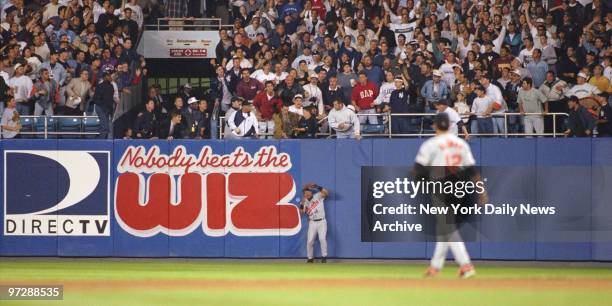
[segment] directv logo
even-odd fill
[[[110,236],[110,151],[34,150],[5,150],[4,155],[4,210],[3,231],[5,236]]]

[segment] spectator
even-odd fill
[[[336,100],[333,103],[334,108],[330,112],[328,118],[329,125],[336,133],[336,138],[341,139],[350,138],[361,139],[360,126],[360,121],[355,112],[354,105],[345,106],[341,101]]]
[[[274,115],[274,119],[275,127],[274,134],[274,138],[279,139],[293,138],[295,130],[298,126],[299,121],[301,116],[295,113],[289,112],[289,107],[285,105],[281,105],[281,111]]]
[[[564,133],[568,137],[591,137],[593,130],[595,126],[595,120],[592,115],[587,109],[580,105],[578,96],[571,96],[568,101],[569,115],[568,123],[568,127]]]
[[[555,71],[548,71],[546,75],[546,79],[539,89],[546,98],[548,102],[550,113],[568,113],[566,99],[563,94],[564,88],[568,86],[564,81],[556,77]],[[555,116],[556,133],[561,133],[566,130],[563,127],[565,119],[564,115]],[[553,130],[553,117],[548,115],[545,119],[545,131],[550,134]]]
[[[114,92],[115,91],[111,82],[111,76],[110,72],[103,72],[103,81],[96,85],[93,100],[95,107],[95,111],[99,118],[100,122],[98,139],[112,138],[112,133],[111,120],[115,105]]]
[[[346,98],[344,95],[344,89],[338,85],[338,80],[337,76],[333,75],[329,79],[328,85],[323,87],[322,90],[323,97],[324,113],[328,113],[332,107],[333,101],[339,100],[346,104]]]
[[[198,112],[195,119],[197,123],[197,127],[198,135],[194,138],[199,139],[207,139],[211,138],[211,110],[209,110],[207,100],[203,99],[198,102]]]
[[[260,91],[254,98],[254,106],[256,110],[256,116],[258,121],[259,135],[274,135],[275,129],[275,125],[273,119],[273,115],[279,112],[282,106],[282,101],[275,96],[274,85],[273,81],[266,81],[264,91]]]
[[[299,94],[293,98],[293,105],[289,106],[289,112],[294,113],[300,116],[303,116],[304,109],[303,106],[303,96]]]
[[[8,84],[14,94],[14,98],[16,102],[16,108],[17,112],[21,115],[27,115],[31,114],[31,107],[29,103],[33,89],[33,85],[32,81],[29,77],[25,75],[25,67],[21,63],[17,63],[14,68],[14,75],[9,80]]]
[[[157,118],[155,111],[155,106],[156,104],[154,100],[150,99],[145,103],[145,109],[138,113],[133,129],[133,133],[136,139],[148,139],[157,138],[157,129],[159,128]]]
[[[52,116],[54,113],[54,109],[56,105],[60,102],[60,91],[58,83],[54,80],[50,78],[50,74],[49,70],[42,68],[40,71],[40,77],[34,85],[33,89],[35,102],[34,113],[35,116],[39,116],[43,114],[43,113],[48,116]]]
[[[168,139],[166,140],[180,139],[184,134],[184,126],[181,121],[182,117],[180,112],[176,110],[173,110],[168,118],[160,127],[159,136],[160,139]]]
[[[325,113],[323,102],[323,97],[322,92],[318,85],[319,81],[318,75],[314,73],[309,76],[310,82],[302,87],[303,89],[306,101],[304,102],[304,106],[307,107],[313,106],[315,110],[319,115]]]
[[[378,124],[375,96],[376,97],[378,96],[379,90],[377,86],[372,82],[370,82],[365,72],[359,72],[359,80],[353,89],[351,97],[352,103],[353,106],[358,113],[367,115],[359,118],[361,124],[365,124],[367,121],[370,124]]]
[[[315,115],[316,110],[314,106],[312,106],[305,108],[303,115],[299,120],[296,128],[294,129],[296,138],[315,138],[318,128],[318,124]]]
[[[252,101],[258,92],[264,89],[263,84],[256,80],[250,77],[250,71],[247,69],[241,69],[242,79],[238,84],[236,88],[236,94],[241,97],[248,101]]]
[[[546,78],[546,74],[548,70],[548,64],[542,60],[542,53],[540,49],[534,49],[532,55],[532,60],[528,65],[527,63],[527,68],[532,76],[533,82],[533,87],[539,88]]]
[[[519,91],[517,99],[521,115],[524,115],[524,124],[525,134],[536,134],[544,134],[544,121],[543,116],[547,114],[549,109],[547,98],[541,92],[533,87],[533,80],[530,78],[526,78],[522,80],[522,87]]]
[[[9,96],[6,101],[6,107],[4,110],[0,124],[0,126],[2,129],[2,138],[7,139],[12,139],[19,138],[19,133],[21,129],[20,115],[16,108],[16,100],[13,96]]]
[[[472,103],[472,107],[471,111],[476,117],[477,127],[478,133],[483,134],[489,134],[493,133],[493,122],[491,116],[491,107],[494,102],[490,97],[486,95],[486,90],[483,85],[478,85],[475,90],[477,96]]]
[[[293,98],[299,95],[303,97],[304,91],[302,87],[295,82],[295,76],[291,75],[288,75],[283,83],[279,87],[279,96],[282,100],[284,105],[289,106],[293,104]]]
[[[242,104],[244,101],[244,99],[236,96],[237,97],[232,97],[231,102],[231,107],[226,111],[225,116],[224,134],[224,138],[228,138],[232,136],[231,135],[232,130],[230,129],[229,120],[233,113],[240,110],[242,108]]]
[[[397,75],[394,79],[395,90],[392,91],[389,99],[389,103],[384,112],[389,112],[392,114],[405,114],[411,112],[411,104],[415,104],[417,102],[411,100],[409,92],[405,87],[403,78]],[[411,117],[403,116],[392,116],[390,133],[395,134],[404,134],[409,133]]]
[[[198,110],[199,106],[199,100],[194,97],[190,97],[187,102],[188,106],[182,109],[181,114],[181,122],[184,128],[183,130],[183,134],[181,138],[185,138],[192,139],[200,136],[199,125],[199,119],[201,115],[200,111]]]
[[[427,81],[423,86],[421,90],[421,95],[425,100],[426,106],[426,110],[431,113],[434,109],[434,102],[442,100],[447,100],[449,97],[449,91],[448,84],[441,80],[442,74],[439,70],[434,70],[432,74],[432,79]]]
[[[507,112],[508,107],[504,99],[500,89],[497,85],[491,83],[491,80],[489,76],[484,73],[480,79],[481,85],[485,88],[487,96],[490,97],[493,102],[490,106],[491,108],[491,112],[499,116],[492,116],[493,128],[493,133],[498,134],[505,134],[504,117],[498,115]]]
[[[247,138],[259,138],[258,127],[258,123],[256,118],[252,111],[252,104],[247,101],[243,101],[241,110],[232,113],[228,120],[229,126],[230,126],[231,136],[230,138],[242,139]]]

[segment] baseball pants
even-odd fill
[[[309,220],[309,223],[307,237],[307,259],[314,259],[314,245],[317,234],[318,235],[321,251],[322,257],[327,257],[328,253],[326,237],[327,229],[327,224],[325,219],[319,221]]]
[[[461,266],[470,263],[470,258],[465,246],[465,243],[461,241],[461,237],[458,231],[454,231],[451,235],[449,241],[438,241],[435,246],[434,253],[430,265],[434,268],[440,270],[443,268],[449,248],[450,248],[456,262]]]

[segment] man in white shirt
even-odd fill
[[[593,97],[594,99],[601,100],[599,96],[598,96],[601,92],[597,87],[587,82],[588,77],[585,73],[581,72],[577,74],[577,84],[572,87],[564,92],[565,96],[568,97],[575,96],[581,99],[589,97]]]
[[[14,96],[17,103],[16,108],[20,115],[30,115],[30,108],[28,102],[32,94],[33,88],[33,82],[29,77],[25,75],[25,66],[19,63],[15,65],[14,70],[15,71],[13,77],[9,79],[8,86],[13,89]]]
[[[506,112],[508,108],[504,98],[503,97],[501,90],[497,85],[491,84],[491,80],[489,75],[483,74],[480,80],[481,84],[486,90],[486,96],[490,97],[493,102],[491,112],[495,114],[502,114]],[[505,134],[504,116],[492,116],[493,128],[493,133],[498,134]]]
[[[307,45],[305,45],[303,49],[303,54],[297,57],[296,57],[291,66],[291,67],[295,69],[299,69],[299,65],[302,60],[306,61],[307,66],[309,66],[314,62],[313,57],[311,53],[311,47]]]
[[[242,104],[242,109],[238,111],[232,113],[228,120],[228,123],[231,130],[230,137],[235,139],[254,138],[259,138],[258,125],[258,121],[255,115],[252,111],[252,104],[245,100]]]
[[[486,95],[486,89],[482,85],[478,85],[475,90],[477,97],[473,100],[471,112],[477,117],[477,129],[478,133],[488,134],[493,133],[493,123],[491,117],[491,104],[493,104],[493,100]],[[474,131],[471,132],[474,133]]]
[[[321,89],[318,86],[318,77],[316,73],[314,73],[309,76],[310,83],[304,85],[303,88],[306,100],[303,104],[304,107],[308,107],[312,105],[316,107],[319,114],[325,113],[324,112],[323,97]]]
[[[258,33],[262,33],[266,38],[268,35],[266,30],[260,23],[260,17],[256,15],[252,17],[251,24],[250,24],[246,27],[245,28],[245,33],[246,31],[248,37],[254,42]]]
[[[303,116],[304,111],[303,104],[303,97],[301,94],[297,94],[293,99],[293,105],[289,106],[288,112],[293,113]]]
[[[447,56],[446,57],[446,61],[440,66],[439,70],[442,74],[442,80],[446,82],[449,86],[453,86],[455,82],[455,75],[454,68],[456,67],[460,67],[460,65],[456,62],[455,55],[453,52],[448,52]]]

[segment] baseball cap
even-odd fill
[[[298,99],[303,99],[303,96],[300,94],[298,94],[294,96],[293,100],[297,99],[300,98]]]
[[[512,73],[520,76],[521,75],[520,70],[516,69],[509,71]]]
[[[192,87],[190,83],[186,83],[184,86],[184,88],[186,88],[191,89]]]
[[[438,113],[434,118],[434,125],[439,129],[444,130],[448,130],[448,129],[450,125],[450,121],[448,115],[449,114],[442,112],[444,113]]]
[[[190,97],[187,102],[189,104],[195,103],[198,102],[198,99],[194,97]]]
[[[20,63],[18,63],[14,66],[14,70],[16,70],[21,67],[22,67],[24,66]]]
[[[537,20],[536,18],[536,23],[543,23],[546,21],[542,18],[538,18]]]
[[[588,79],[588,77],[585,73],[581,72],[576,75],[579,77],[581,77],[585,79]]]
[[[402,82],[404,81],[401,75],[396,75],[394,79],[396,81],[402,81]]]
[[[238,96],[234,96],[231,98],[231,102],[240,101],[240,102],[244,102],[244,99],[242,97]]]
[[[437,70],[433,70],[433,76],[441,77],[442,75],[442,74],[439,70],[435,69]]]

